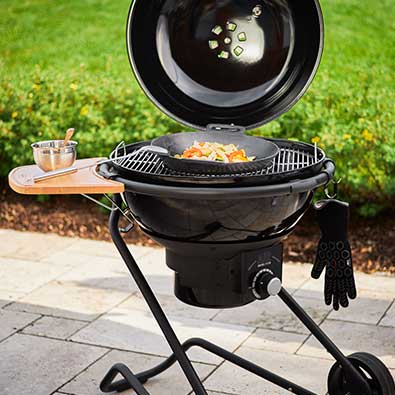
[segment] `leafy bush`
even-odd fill
[[[77,132],[75,138],[79,143],[78,151],[79,157],[106,156],[121,139],[130,142],[151,138],[166,133],[179,131],[181,127],[160,112],[145,98],[137,84],[125,85],[122,81],[103,73],[94,78],[82,69],[73,73],[44,73],[37,69],[32,77],[21,80],[17,86],[4,78],[0,86],[0,175],[5,176],[13,167],[32,162],[31,143],[38,140],[61,138],[68,127],[74,126]],[[343,178],[343,193],[361,206],[361,213],[372,215],[382,208],[393,206],[395,191],[395,134],[387,132],[395,130],[395,121],[390,111],[395,101],[394,93],[390,86],[378,97],[375,86],[366,79],[361,95],[356,96],[352,87],[338,87],[327,74],[322,72],[306,96],[286,115],[251,133],[267,136],[292,138],[302,141],[317,142],[338,165],[338,176]]]
[[[38,70],[33,76],[20,81],[18,85],[7,80],[0,82],[0,174],[4,177],[12,167],[33,162],[30,144],[39,140],[62,138],[66,129],[73,126],[76,130],[75,139],[79,142],[78,157],[106,156],[122,140],[129,142],[151,138],[164,133],[179,130],[177,124],[151,106],[135,84],[126,85],[121,81],[109,76],[104,73],[93,78],[89,73],[82,71],[68,75],[64,73],[43,73]]]
[[[268,134],[279,137],[285,136],[292,137],[302,141],[317,142],[336,163],[337,167],[337,176],[342,178],[340,190],[344,196],[359,206],[359,210],[362,215],[371,216],[377,214],[382,208],[395,208],[395,121],[394,114],[395,92],[390,81],[378,91],[374,83],[368,81],[366,70],[359,70],[359,76],[362,81],[356,90],[351,84],[347,86],[342,80],[342,87],[335,83],[322,72],[310,90],[298,105],[291,111],[263,129]]]

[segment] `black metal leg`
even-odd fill
[[[343,367],[345,374],[354,382],[356,393],[365,394],[370,394],[370,388],[365,379],[358,370],[354,367],[350,361],[333,342],[311,318],[296,301],[283,287],[279,294],[279,296],[290,309],[309,330],[312,334],[337,361]]]
[[[135,281],[148,304],[165,337],[184,373],[191,385],[196,395],[208,395],[192,364],[186,355],[178,339],[166,317],[150,287],[126,245],[120,233],[118,226],[120,215],[120,210],[115,210],[111,212],[109,225],[111,236],[117,248]],[[120,195],[116,195],[114,198],[116,204],[120,206],[122,202]]]
[[[147,391],[143,386],[141,381],[131,371],[126,365],[118,363],[118,364],[113,365],[101,382],[100,387],[101,391],[106,393],[115,391],[120,392],[131,388],[135,391],[137,395],[150,395]],[[114,382],[115,377],[119,374],[125,378]]]
[[[186,351],[195,346],[200,347],[256,375],[297,395],[318,395],[263,368],[212,343],[200,338],[192,338],[184,342],[182,346],[185,352]],[[164,361],[158,365],[148,370],[135,375],[139,382],[145,382],[149,379],[154,377],[162,373],[174,364],[176,360],[174,353]],[[110,388],[112,390],[122,391],[129,388],[133,388],[127,378],[126,378],[112,384]],[[114,379],[112,375],[110,381]]]

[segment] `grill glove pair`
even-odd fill
[[[315,263],[311,274],[313,278],[318,279],[326,266],[325,281],[325,303],[330,306],[332,303],[335,310],[339,310],[340,305],[343,307],[349,307],[349,299],[355,299],[357,295],[352,263],[351,249],[347,238],[349,215],[349,204],[335,199],[330,199],[317,202],[314,206],[321,232],[321,238],[319,242]]]

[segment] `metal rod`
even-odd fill
[[[369,385],[357,369],[353,365],[350,361],[333,342],[311,318],[296,301],[283,287],[279,294],[280,298],[309,330],[312,334],[336,360],[342,367],[346,375],[351,378],[355,386],[356,393],[361,394],[369,394],[370,392]]]
[[[74,167],[70,167],[66,168],[53,171],[50,171],[38,176],[36,176],[29,180],[29,181],[38,182],[64,175],[72,174],[78,171],[78,168]]]
[[[107,205],[92,197],[86,194],[80,194],[84,197],[98,205],[112,212],[114,209],[114,208]]]
[[[208,395],[192,364],[186,355],[184,350],[154,294],[126,245],[118,229],[118,225],[120,214],[119,210],[111,211],[109,225],[111,235],[114,242],[126,265],[144,297],[151,311],[154,316],[183,371],[194,391],[196,395]],[[115,195],[114,200],[117,205],[121,205],[121,199],[120,195]]]
[[[98,205],[110,211],[111,212],[115,210],[119,210],[122,216],[125,218],[132,224],[134,223],[132,218],[127,214],[127,213],[131,212],[127,209],[128,210],[123,210],[121,206],[117,205],[115,201],[109,196],[105,193],[103,195],[106,199],[112,203],[112,207],[111,207],[87,194],[80,194],[84,197]]]
[[[196,345],[219,356],[236,365],[278,386],[298,395],[318,395],[314,393],[265,369],[247,360],[203,339],[191,339],[190,341],[192,345]]]

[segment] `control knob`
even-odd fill
[[[270,269],[266,268],[256,273],[253,279],[251,288],[254,295],[257,299],[264,299],[270,296],[276,296],[280,291],[282,287],[281,280],[277,277],[274,274]]]

